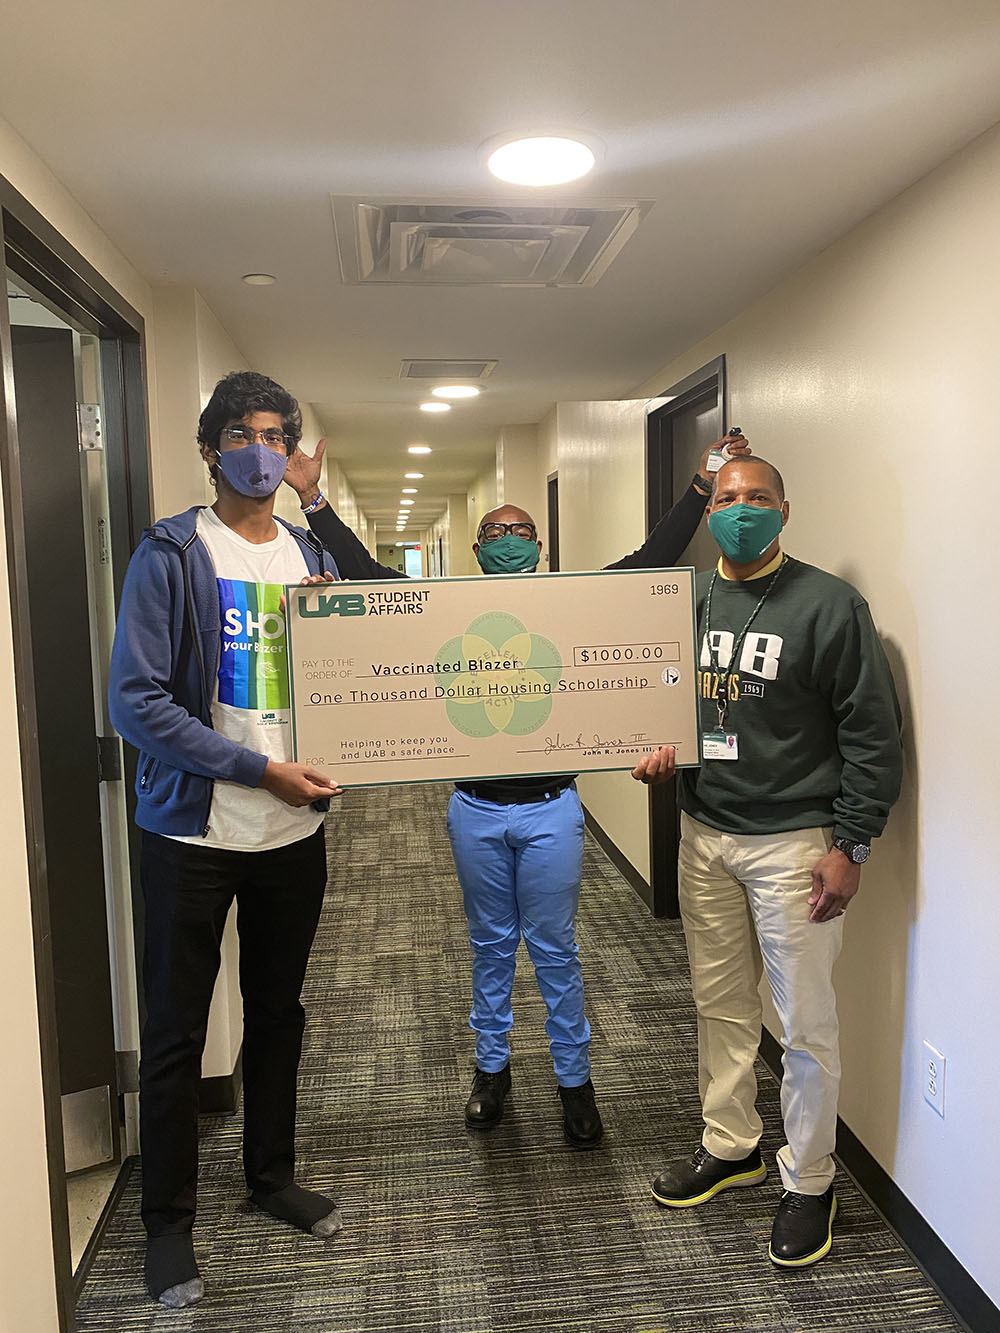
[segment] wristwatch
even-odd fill
[[[854,864],[864,864],[870,856],[870,847],[867,843],[854,841],[845,837],[834,837],[832,846],[842,851]]]

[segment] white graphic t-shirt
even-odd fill
[[[205,543],[215,568],[220,601],[221,639],[211,719],[216,730],[230,740],[279,762],[292,759],[290,709],[285,620],[279,606],[285,584],[298,583],[309,571],[304,557],[293,536],[280,524],[274,540],[261,544],[252,544],[221,522],[208,507],[197,513],[197,535]],[[295,809],[264,790],[230,782],[215,781],[206,837],[185,837],[177,840],[232,850],[257,851],[281,847],[311,835],[322,822],[324,816],[308,806]]]

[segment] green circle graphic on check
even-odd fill
[[[518,618],[507,612],[493,611],[474,618],[462,635],[448,640],[435,656],[435,679],[445,693],[447,716],[454,727],[470,738],[486,738],[502,731],[514,735],[529,735],[544,725],[551,714],[551,695],[563,673],[558,649],[549,639],[529,631]]]

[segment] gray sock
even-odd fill
[[[200,1301],[204,1295],[204,1284],[202,1279],[198,1277],[166,1289],[157,1297],[160,1303],[170,1308],[178,1309],[193,1305]]]
[[[328,1238],[343,1229],[343,1220],[338,1208],[334,1207],[328,1215],[314,1223],[310,1229],[313,1235],[322,1238]]]
[[[279,1191],[268,1193],[253,1191],[250,1196],[253,1203],[276,1218],[288,1222],[301,1230],[322,1238],[328,1238],[343,1228],[342,1220],[335,1201],[323,1195],[292,1184]]]
[[[171,1308],[182,1308],[200,1301],[204,1294],[204,1286],[195,1261],[191,1231],[152,1237],[148,1238],[145,1262],[145,1275],[150,1294],[154,1299]]]

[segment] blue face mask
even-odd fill
[[[265,498],[273,494],[284,477],[288,461],[286,453],[278,454],[259,441],[235,450],[217,451],[217,465],[232,487],[241,494],[250,498]]]
[[[782,510],[746,504],[732,504],[709,515],[708,525],[711,533],[724,554],[735,564],[750,564],[765,552],[782,530]]]
[[[537,542],[508,533],[495,541],[481,543],[477,554],[478,563],[486,574],[510,574],[534,570],[540,560],[540,552]]]

